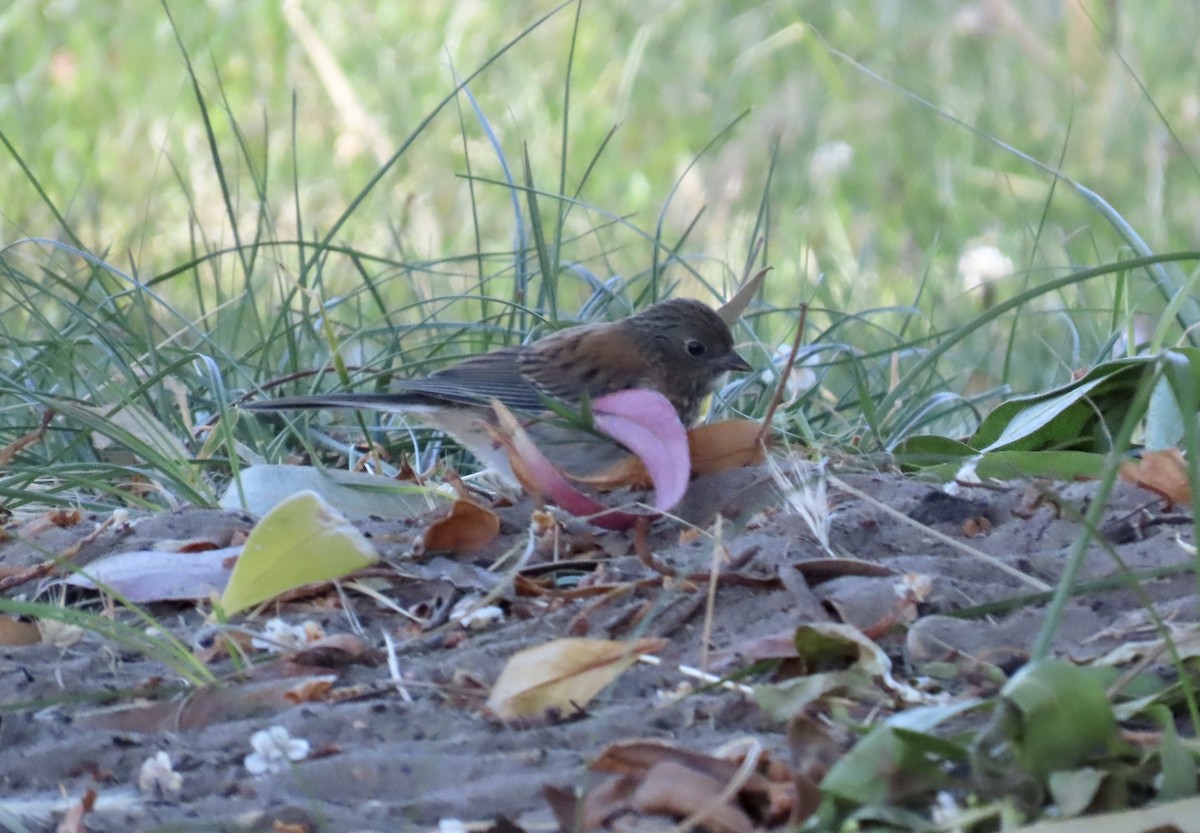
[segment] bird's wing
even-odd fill
[[[252,410],[280,410],[300,408],[350,408],[392,411],[417,410],[451,404],[478,405],[486,408],[493,399],[499,400],[513,410],[531,412],[546,410],[543,395],[518,370],[518,358],[522,348],[504,348],[493,352],[475,356],[425,377],[394,382],[389,393],[338,392],[278,398],[244,404],[245,408]]]
[[[495,398],[514,410],[529,411],[544,411],[544,402],[537,388],[529,382],[520,370],[519,359],[524,348],[515,347],[501,349],[472,357],[423,378],[402,381],[395,384],[393,395],[426,397],[444,401],[471,404],[485,404]]]

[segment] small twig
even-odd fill
[[[788,379],[794,366],[802,340],[805,329],[808,308],[806,303],[802,302],[799,307],[799,319],[796,335],[793,341],[788,359],[780,375],[776,389],[769,406],[762,420],[762,426],[756,442],[763,443],[769,429],[775,412],[782,402]]]
[[[50,423],[57,413],[52,409],[48,409],[42,412],[38,427],[15,440],[7,446],[0,449],[0,465],[7,465],[21,451],[40,440],[44,435]]]
[[[728,551],[723,542],[722,531],[723,516],[718,512],[716,519],[708,583],[705,604],[705,611],[701,635],[700,656],[699,666],[701,670],[706,670],[708,666],[708,653],[712,634],[713,622],[715,614],[715,601],[717,586],[721,568],[722,555],[728,561]]]
[[[868,503],[901,523],[920,529],[925,534],[946,545],[972,556],[1040,591],[1053,590],[1052,586],[1007,564],[988,554],[960,542],[927,525],[920,523],[877,499],[854,487],[834,475],[828,475],[828,482],[835,487]]]
[[[682,676],[697,680],[707,687],[719,688],[749,697],[754,696],[754,689],[748,685],[714,675],[691,666],[680,664],[674,667]],[[637,657],[639,662],[657,667],[663,667],[662,661],[658,656],[650,654],[642,654]],[[669,702],[674,702],[683,697],[678,696],[669,698]]]
[[[669,564],[654,556],[653,550],[649,543],[648,537],[651,522],[649,517],[645,516],[639,518],[634,531],[634,551],[639,560],[649,569],[669,578],[675,577],[679,574],[677,570]]]
[[[20,573],[8,576],[0,580],[0,594],[13,588],[44,577],[54,572],[56,568],[76,557],[84,548],[95,541],[104,532],[117,522],[117,513],[112,513],[98,526],[90,533],[69,547],[59,555],[51,559],[37,564]]]
[[[1004,494],[1008,493],[1012,491],[1012,487],[1001,483],[996,483],[979,480],[980,481],[971,481],[956,478],[952,482],[957,486],[964,489],[977,489]]]

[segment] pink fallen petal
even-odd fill
[[[534,496],[548,500],[573,515],[588,518],[590,522],[603,528],[620,531],[632,528],[641,519],[649,516],[610,509],[577,489],[550,463],[510,411],[501,402],[493,401],[493,407],[498,417],[498,428],[493,435],[508,447],[514,474],[526,490]]]
[[[599,397],[593,404],[594,424],[597,429],[618,441],[641,459],[655,488],[654,508],[666,512],[681,500],[686,490],[690,475],[690,459],[687,433],[671,403],[661,393],[646,389],[632,389]]]

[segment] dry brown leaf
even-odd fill
[[[449,515],[432,523],[426,530],[423,540],[425,551],[447,551],[457,553],[470,552],[484,548],[494,540],[500,531],[500,520],[494,512],[471,501],[459,499],[454,502]]]
[[[755,825],[745,812],[731,803],[714,800],[726,786],[726,782],[673,761],[663,761],[650,768],[630,798],[630,807],[641,812],[667,815],[676,818],[686,818],[703,808],[704,814],[695,821],[697,827],[710,833],[753,833]]]
[[[284,700],[292,704],[319,702],[326,700],[332,688],[334,680],[328,677],[311,677],[301,683],[290,690],[285,692],[283,696]]]
[[[101,710],[78,716],[77,723],[81,727],[148,733],[201,730],[211,725],[235,720],[256,719],[291,708],[298,703],[325,700],[337,677],[333,675],[313,675],[307,677],[260,681],[196,689],[181,700],[163,702],[135,703]]]
[[[961,529],[964,536],[968,538],[974,538],[986,536],[991,530],[991,523],[988,518],[984,516],[973,518],[969,518],[963,521]]]
[[[710,663],[707,670],[718,672],[725,670],[738,663],[755,663],[776,660],[794,660],[797,656],[795,641],[795,630],[791,629],[770,634],[758,636],[736,644],[730,649],[721,651],[710,656]]]
[[[650,479],[642,461],[633,454],[621,459],[611,466],[596,474],[587,476],[569,476],[572,481],[594,488],[599,491],[610,491],[622,488],[643,489],[650,489]]]
[[[730,419],[693,428],[688,433],[692,472],[694,476],[705,475],[762,463],[765,459],[765,445],[759,440],[764,427],[756,421],[741,419]]]
[[[543,794],[562,830],[570,831],[577,830],[589,831],[605,829],[606,822],[629,809],[629,797],[638,786],[640,778],[632,776],[613,776],[605,779],[588,790],[586,795],[580,796],[574,788],[566,789],[549,784],[543,785]]]
[[[611,743],[588,767],[594,771],[611,773],[610,777],[590,789],[577,804],[564,801],[562,795],[547,796],[560,820],[568,811],[577,810],[586,830],[600,827],[604,819],[628,810],[694,820],[698,829],[726,833],[774,827],[786,822],[796,825],[814,810],[820,792],[811,781],[795,774],[789,764],[758,749],[752,771],[744,772],[746,750],[728,750],[719,757],[685,749],[663,740],[640,738]],[[737,784],[727,802],[715,799]],[[691,815],[703,811],[701,818]]]
[[[48,510],[25,524],[20,531],[20,537],[27,540],[32,540],[47,530],[53,528],[69,528],[82,522],[84,517],[82,511],[74,508]]]
[[[7,616],[0,616],[0,645],[13,646],[37,644],[41,641],[41,633],[35,622],[20,621]]]
[[[355,664],[377,664],[382,657],[360,637],[354,634],[342,633],[322,637],[306,645],[289,658],[291,662],[301,665],[328,668],[335,668]]]
[[[629,642],[579,638],[564,638],[520,651],[511,656],[492,688],[487,704],[494,714],[505,720],[539,718],[556,715],[568,715],[583,707],[636,660],[639,654],[659,652],[668,642],[660,638],[645,638]]]
[[[1119,470],[1121,478],[1161,496],[1172,504],[1189,504],[1191,498],[1187,464],[1180,449],[1170,448],[1157,451],[1145,451],[1139,460],[1124,462]]]
[[[810,587],[838,578],[850,576],[885,577],[894,575],[896,571],[889,567],[872,562],[849,558],[823,557],[794,562],[793,566],[804,578]]]
[[[738,768],[738,764],[722,758],[717,758],[702,752],[696,752],[681,748],[669,741],[645,738],[611,742],[589,766],[590,770],[601,772],[610,772],[622,774],[643,774],[653,766],[666,760],[682,764],[719,780],[727,781],[733,778]]]

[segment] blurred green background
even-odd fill
[[[497,290],[511,279],[518,230],[531,231],[525,195],[505,186],[504,165],[522,183],[526,153],[545,225],[553,227],[561,193],[577,199],[563,222],[561,261],[598,276],[642,274],[652,266],[655,236],[681,253],[703,279],[727,289],[742,272],[756,232],[767,237],[768,300],[780,308],[811,301],[813,325],[826,330],[848,313],[862,313],[858,345],[878,326],[894,335],[912,316],[870,311],[911,304],[934,333],[968,319],[985,304],[1067,271],[1130,256],[1124,240],[1086,199],[991,140],[1009,144],[1100,194],[1158,252],[1193,247],[1200,213],[1196,148],[1200,141],[1200,49],[1191,3],[1048,2],[682,2],[616,0],[555,8],[550,3],[221,0],[168,4],[209,111],[202,117],[175,31],[160,3],[10,0],[0,13],[0,130],[13,151],[0,154],[0,244],[27,236],[69,238],[45,204],[52,201],[84,247],[141,279],[169,272],[203,253],[272,240],[286,245],[262,250],[254,266],[223,253],[154,288],[186,316],[247,291],[266,300],[269,280],[292,280],[302,267],[291,240],[322,238],[382,165],[463,78],[545,14],[550,16],[487,68],[462,94],[433,118],[333,237],[360,257],[329,255],[322,265],[324,293],[356,286],[366,272],[397,299]],[[1033,303],[1014,321],[967,342],[956,360],[967,374],[983,368],[1023,388],[1047,384],[1093,359],[1111,333],[1116,283],[1111,276]],[[1163,306],[1144,276],[1133,274],[1116,323]],[[997,367],[996,338],[1020,340],[1019,379]],[[763,316],[759,334],[769,346],[786,337],[795,315]],[[25,243],[5,251],[36,271],[39,261],[66,257]],[[571,314],[591,291],[582,282],[558,287],[558,308]],[[682,291],[704,296],[694,276],[677,269]],[[966,273],[999,278],[985,292]]]

